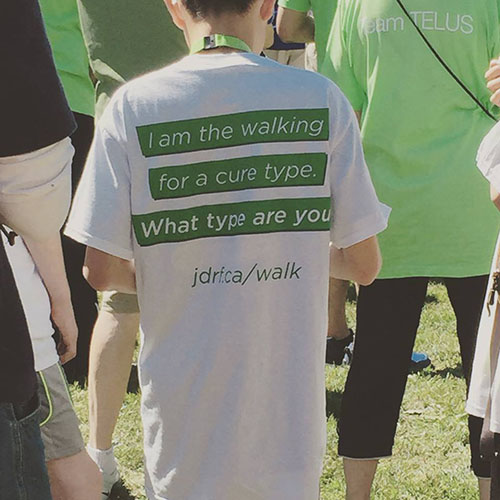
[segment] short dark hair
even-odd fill
[[[248,11],[255,0],[182,0],[188,10],[194,17],[202,19],[210,15],[218,15],[229,12],[239,14],[243,14]]]

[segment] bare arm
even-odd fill
[[[24,241],[31,255],[49,295],[51,307],[51,316],[61,335],[58,351],[60,359],[63,364],[75,357],[76,353],[78,332],[71,301],[71,295],[68,283],[64,264],[60,234],[56,231],[52,236],[47,236],[43,239],[32,239],[24,236]]]
[[[314,20],[306,12],[301,12],[286,8],[280,7],[278,8],[277,23],[277,32],[280,38],[285,42],[307,43],[314,42],[315,29],[314,24]]]
[[[350,247],[343,249],[331,248],[330,259],[330,273],[333,278],[344,280],[353,281],[362,285],[367,286],[373,282],[380,271],[382,260],[376,235]]]
[[[83,273],[86,279],[93,288],[99,291],[116,291],[124,293],[136,293],[135,266],[133,261],[126,260],[103,252],[94,248],[88,247],[86,253]]]
[[[494,204],[499,211],[500,209],[500,195],[493,186],[490,186],[490,194],[491,200]]]
[[[487,82],[487,86],[492,94],[491,98],[491,102],[500,107],[500,61],[496,59],[491,61],[490,66],[488,70],[485,75]]]

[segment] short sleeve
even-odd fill
[[[350,105],[337,89],[332,89],[333,101],[337,103],[331,106],[332,114],[331,150],[329,156],[329,170],[332,201],[332,214],[331,243],[338,248],[346,248],[365,240],[381,232],[386,229],[391,209],[379,201],[365,162],[357,120]]]
[[[481,172],[494,188],[498,192],[500,192],[500,123],[493,127],[493,128],[484,139],[481,144],[477,156],[477,166]]]
[[[350,54],[352,49],[346,42],[345,29],[353,29],[356,23],[346,23],[345,2],[340,1],[334,20],[327,46],[326,54],[320,72],[337,84],[349,100],[353,108],[357,111],[361,111],[367,98],[355,75]]]
[[[301,12],[308,12],[311,8],[311,4],[310,0],[279,0],[278,4],[281,8],[282,7]]]
[[[102,126],[105,117],[97,128],[95,136],[81,180],[76,193],[68,222],[65,229],[65,234],[79,242],[115,256],[129,260],[133,259],[130,188],[130,171],[126,152],[122,145],[115,136]]]

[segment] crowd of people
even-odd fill
[[[340,415],[338,453],[343,459],[347,500],[369,500],[379,460],[391,455],[408,373],[423,357],[412,352],[430,279],[443,279],[454,312],[465,380],[472,472],[477,476],[480,500],[500,500],[500,307],[500,243],[495,244],[499,229],[500,187],[500,5],[497,0],[444,2],[387,0],[17,0],[0,6],[0,60],[6,71],[0,82],[0,307],[3,329],[0,357],[0,500],[103,500],[116,498],[122,485],[113,449],[113,433],[133,369],[132,360],[140,331],[139,371],[147,498],[153,500],[316,500],[326,440],[324,364],[350,362]],[[89,387],[89,442],[84,445],[67,382]],[[357,286],[355,332],[347,324],[345,306],[350,282]]]

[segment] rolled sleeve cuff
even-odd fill
[[[339,237],[332,236],[332,243],[336,248],[341,249],[347,248],[363,241],[384,231],[388,226],[388,222],[392,209],[387,205],[380,203],[379,210],[360,220],[359,223],[354,226],[352,231]]]
[[[86,232],[67,225],[64,231],[64,234],[69,237],[78,242],[90,247],[120,258],[127,260],[133,260],[134,256],[133,251],[124,248],[116,244],[94,236]]]

